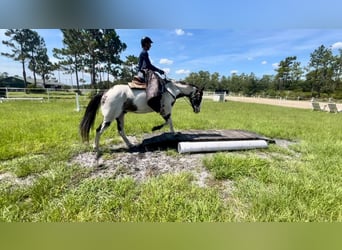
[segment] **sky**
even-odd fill
[[[301,66],[307,66],[310,59],[310,54],[321,45],[332,48],[334,54],[338,53],[338,48],[342,48],[342,17],[340,13],[342,6],[342,0],[328,0],[316,2],[309,0],[287,0],[281,1],[257,0],[212,0],[208,1],[186,0],[161,1],[153,0],[99,0],[95,1],[79,0],[70,1],[66,0],[53,1],[43,0],[33,0],[28,3],[17,0],[2,0],[1,4],[7,8],[0,8],[0,40],[8,40],[3,33],[9,28],[30,28],[36,30],[46,43],[50,60],[54,62],[57,60],[52,56],[52,48],[63,48],[61,28],[112,28],[116,30],[122,42],[127,43],[127,49],[121,54],[122,60],[128,55],[138,56],[141,50],[140,39],[144,36],[149,36],[154,42],[149,52],[152,63],[167,72],[167,76],[174,79],[183,79],[191,72],[207,71],[212,74],[216,72],[223,76],[229,76],[234,73],[241,74],[249,74],[253,72],[258,78],[266,74],[274,75],[279,62],[289,56],[297,56],[297,61],[301,62]],[[6,72],[12,75],[22,75],[21,64],[5,57],[0,55],[0,73]],[[70,85],[75,83],[75,77],[55,71],[55,77],[62,82]],[[9,49],[0,42],[0,52],[5,52]],[[84,73],[80,76],[89,82],[89,75]],[[31,15],[36,12],[39,8],[39,15]],[[13,15],[14,11],[21,15]],[[27,70],[29,77],[31,72]]]
[[[207,71],[211,73],[217,72],[222,76],[230,76],[234,73],[239,74],[245,73],[249,74],[253,72],[257,77],[276,74],[275,70],[279,62],[289,56],[297,56],[297,61],[301,62],[301,66],[307,66],[310,59],[310,54],[321,45],[331,48],[334,54],[338,54],[338,49],[342,47],[342,29],[280,29],[274,30],[268,29],[262,30],[234,29],[115,29],[121,41],[127,44],[127,49],[120,55],[123,60],[129,55],[139,56],[141,51],[140,40],[143,36],[149,36],[153,41],[149,54],[153,64],[165,71],[168,77],[179,80],[183,79],[192,72]],[[46,43],[50,60],[55,62],[58,60],[52,56],[52,48],[63,48],[62,37],[60,29],[35,29]],[[10,75],[22,75],[21,64],[6,57],[0,55],[0,73],[6,72]],[[75,83],[75,76],[67,75],[62,72],[55,72],[55,77],[62,82],[70,85]],[[4,33],[7,29],[0,29],[0,40],[8,40]],[[9,51],[7,47],[1,43],[0,48],[1,52]],[[88,74],[84,73],[80,75],[88,82],[90,81]],[[32,72],[28,70],[27,75],[32,77]]]

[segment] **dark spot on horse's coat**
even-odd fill
[[[129,99],[127,99],[127,100],[123,105],[123,110],[126,111],[131,111],[133,112],[137,110],[137,106],[135,104],[134,106],[133,100]]]
[[[107,98],[107,96],[105,93],[102,97],[101,102],[102,106],[104,104]]]
[[[102,129],[103,129],[110,126],[111,122],[105,122],[105,123],[100,125],[96,130],[96,132],[100,132],[101,130]]]

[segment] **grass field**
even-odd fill
[[[191,173],[160,175],[139,183],[130,178],[89,178],[92,169],[71,163],[72,156],[91,150],[89,146],[82,143],[78,133],[78,125],[83,112],[75,112],[75,100],[55,100],[43,103],[27,101],[5,102],[0,104],[0,221],[159,221],[215,221],[219,222],[232,221],[342,221],[342,115],[299,109],[235,102],[217,103],[205,100],[200,114],[194,114],[186,102],[181,99],[175,105],[173,117],[175,130],[198,129],[244,129],[256,132],[268,137],[284,139],[297,142],[286,148],[271,144],[268,149],[243,152],[222,152],[205,156],[202,163],[216,179],[215,185],[202,187],[193,184]],[[126,134],[139,136],[149,132],[153,126],[163,121],[159,116],[153,113],[144,115],[128,114],[126,118]],[[111,143],[121,141],[116,131],[116,126],[112,126],[101,138],[101,147],[107,147],[106,139],[115,138]],[[216,184],[228,180],[232,187],[228,195],[222,195],[222,187]],[[177,152],[166,152],[171,155],[177,156]],[[102,119],[98,114],[97,123]],[[93,130],[90,138],[94,137]]]

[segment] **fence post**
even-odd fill
[[[76,91],[76,111],[79,112],[80,110],[79,99],[79,95]]]
[[[50,93],[49,88],[46,89],[48,97],[48,103],[50,100]]]

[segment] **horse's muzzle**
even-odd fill
[[[200,107],[194,107],[193,109],[194,113],[199,113],[200,111]]]

